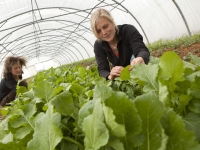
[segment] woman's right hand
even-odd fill
[[[112,68],[109,76],[108,77],[109,80],[113,80],[115,77],[119,77],[121,73],[121,71],[125,68],[121,66],[116,66]]]

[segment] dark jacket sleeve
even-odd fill
[[[136,57],[142,57],[147,65],[147,62],[148,64],[150,54],[148,49],[145,45],[143,41],[143,37],[142,36],[134,26],[130,25],[128,25],[126,30],[124,33],[124,34],[128,34],[125,36],[129,38],[128,42],[129,41],[128,45],[129,44],[130,45],[133,52],[133,55]]]
[[[105,54],[104,50],[100,45],[99,41],[96,41],[94,45],[94,50],[96,62],[97,62],[98,70],[100,76],[106,78],[107,80],[107,76],[108,77],[110,73],[110,69],[109,62],[107,58],[106,53]]]

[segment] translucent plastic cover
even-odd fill
[[[139,31],[142,35],[143,39],[146,44],[154,42],[160,39],[173,39],[185,35],[191,35],[200,31],[200,0],[0,0],[0,65],[2,65],[6,57],[12,55],[22,56],[26,57],[29,62],[27,65],[34,68],[36,64],[40,63],[43,65],[43,69],[48,69],[49,64],[54,67],[93,57],[94,57],[93,48],[94,41],[96,40],[91,31],[90,24],[90,14],[97,8],[102,7],[110,11],[114,18],[117,24],[133,24]]]

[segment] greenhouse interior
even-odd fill
[[[21,86],[22,81],[16,83],[13,95],[12,91],[7,95],[2,96],[4,86],[0,85],[0,135],[0,150],[200,150],[200,45],[200,0],[0,0],[0,77],[4,82],[4,62],[8,56],[22,56],[27,60],[27,64],[23,68],[23,79],[29,83]],[[91,19],[93,12],[100,8],[107,10],[113,18],[116,25],[126,25],[134,26],[141,35],[143,42],[143,47],[147,47],[149,62],[143,59],[136,65],[131,63],[142,58],[129,59],[130,66],[109,66],[110,74],[104,74],[104,78],[100,76],[100,64],[109,65],[109,56],[105,54],[104,61],[100,61],[100,54],[95,53],[95,46],[97,39],[91,26]],[[95,21],[98,35],[106,26],[101,27],[98,23],[103,17]],[[87,65],[88,60],[94,61],[92,66]],[[120,71],[112,72],[115,67]],[[14,95],[13,99],[7,100]],[[83,67],[79,64],[83,62]]]
[[[142,35],[145,44],[152,43],[161,39],[172,39],[187,35],[191,35],[199,32],[200,17],[200,4],[199,0],[147,0],[149,1],[142,0],[138,1],[134,0],[123,0],[119,1],[111,0],[89,0],[85,1],[81,0],[62,0],[56,1],[50,0],[22,0],[18,1],[14,0],[1,0],[0,5],[0,62],[1,68],[6,57],[11,55],[18,56],[23,56],[28,59],[28,64],[24,71],[24,78],[25,78],[35,75],[38,71],[48,69],[51,67],[56,67],[89,58],[94,57],[93,46],[96,39],[91,30],[90,21],[91,12],[100,7],[104,8],[110,11],[117,24],[131,24],[135,26]]]

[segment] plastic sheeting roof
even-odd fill
[[[10,55],[15,55],[27,57],[30,66],[38,63],[53,62],[57,66],[92,57],[94,57],[93,49],[93,45],[95,38],[90,29],[90,14],[97,8],[102,7],[110,11],[117,24],[133,24],[143,36],[145,44],[151,43],[161,39],[171,39],[185,35],[190,35],[200,31],[200,0],[0,0],[0,65],[2,65],[5,58]]]

